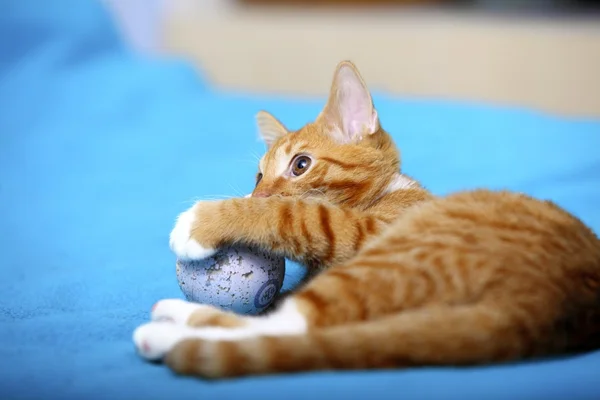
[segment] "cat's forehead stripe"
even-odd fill
[[[278,176],[283,176],[286,170],[289,163],[289,159],[290,155],[288,151],[286,151],[288,147],[280,146],[276,149],[275,156],[275,174]]]

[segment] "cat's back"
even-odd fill
[[[400,231],[419,231],[426,234],[443,244],[445,236],[450,240],[447,245],[452,243],[470,245],[476,248],[484,248],[491,252],[501,252],[522,253],[531,257],[535,254],[541,260],[549,258],[560,259],[568,265],[583,263],[597,263],[600,269],[600,241],[593,231],[576,217],[552,202],[534,198],[524,194],[506,191],[476,190],[457,193],[426,202],[412,210],[396,228]]]
[[[551,202],[536,199],[523,194],[503,191],[478,190],[458,193],[426,201],[408,209],[372,247],[388,251],[391,257],[412,268],[441,271],[451,276],[459,275],[465,277],[473,294],[485,289],[491,281],[512,280],[513,284],[529,284],[542,281],[582,288],[581,284],[594,287],[600,286],[600,240],[582,221]]]

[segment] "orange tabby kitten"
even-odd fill
[[[135,330],[134,341],[140,354],[147,359],[161,360],[178,373],[215,377],[325,369],[385,368],[415,365],[463,365],[505,361],[569,351],[597,345],[600,302],[600,241],[582,222],[552,203],[513,193],[480,190],[436,198],[412,179],[400,173],[400,157],[390,137],[381,127],[368,90],[353,64],[343,61],[337,68],[328,102],[317,120],[292,133],[267,112],[258,113],[258,127],[269,148],[261,163],[252,197],[219,201],[201,201],[180,215],[171,234],[170,246],[179,258],[198,259],[214,254],[216,248],[231,243],[243,243],[264,248],[305,264],[316,276],[266,316],[239,316],[210,307],[174,299],[161,300],[152,308],[152,321]]]

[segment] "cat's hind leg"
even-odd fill
[[[139,354],[143,357],[150,360],[160,360],[174,346],[182,340],[191,339],[222,340],[239,340],[263,335],[278,336],[305,334],[308,329],[307,319],[298,305],[292,298],[288,298],[275,310],[271,313],[263,316],[243,316],[219,310],[218,308],[186,302],[178,299],[169,299],[158,302],[153,309],[151,322],[141,325],[134,331],[133,340]]]
[[[469,365],[517,359],[550,349],[545,343],[538,349],[536,343],[545,333],[553,335],[545,319],[543,324],[530,322],[533,315],[524,316],[520,309],[515,313],[496,301],[483,301],[475,304],[451,306],[430,306],[363,322],[312,330],[301,334],[251,331],[243,329],[229,329],[210,327],[197,329],[171,324],[160,324],[150,327],[141,327],[137,332],[137,344],[141,354],[148,359],[161,359],[174,371],[181,374],[218,378],[248,375],[316,370],[341,370],[400,367],[416,365]],[[541,303],[530,311],[538,314],[546,303]]]
[[[209,326],[232,327],[242,326],[244,323],[244,317],[223,310],[217,307],[209,305],[201,304],[173,298],[174,299],[163,299],[154,304],[151,310],[151,320],[158,322],[169,322],[181,325],[196,326]]]

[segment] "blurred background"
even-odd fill
[[[199,199],[217,199],[245,195],[253,189],[259,156],[266,150],[256,134],[254,116],[261,107],[270,111],[292,130],[300,127],[319,113],[336,65],[342,58],[355,60],[376,98],[383,123],[402,151],[402,170],[438,195],[474,188],[509,189],[556,202],[600,232],[600,18],[595,3],[558,0],[399,1],[353,0],[3,0],[0,24],[0,292],[4,295],[0,304],[0,399],[217,399],[254,399],[275,392],[287,399],[318,399],[332,392],[347,400],[370,398],[396,400],[399,387],[404,398],[437,399],[600,399],[598,380],[600,353],[524,365],[462,370],[420,369],[375,373],[321,374],[214,382],[179,379],[163,368],[151,367],[135,356],[130,333],[147,319],[147,311],[157,299],[182,296],[175,274],[175,259],[168,244],[175,217]],[[108,6],[135,55],[124,49],[99,2]],[[284,290],[295,287],[305,270],[288,262]]]
[[[342,59],[354,60],[373,90],[404,96],[451,99],[531,108],[563,115],[600,117],[600,17],[598,1],[582,0],[271,0],[104,0],[113,12],[130,44],[141,52],[150,55],[176,55],[192,61],[212,83],[223,89],[296,95],[321,96],[327,92],[334,66]]]

